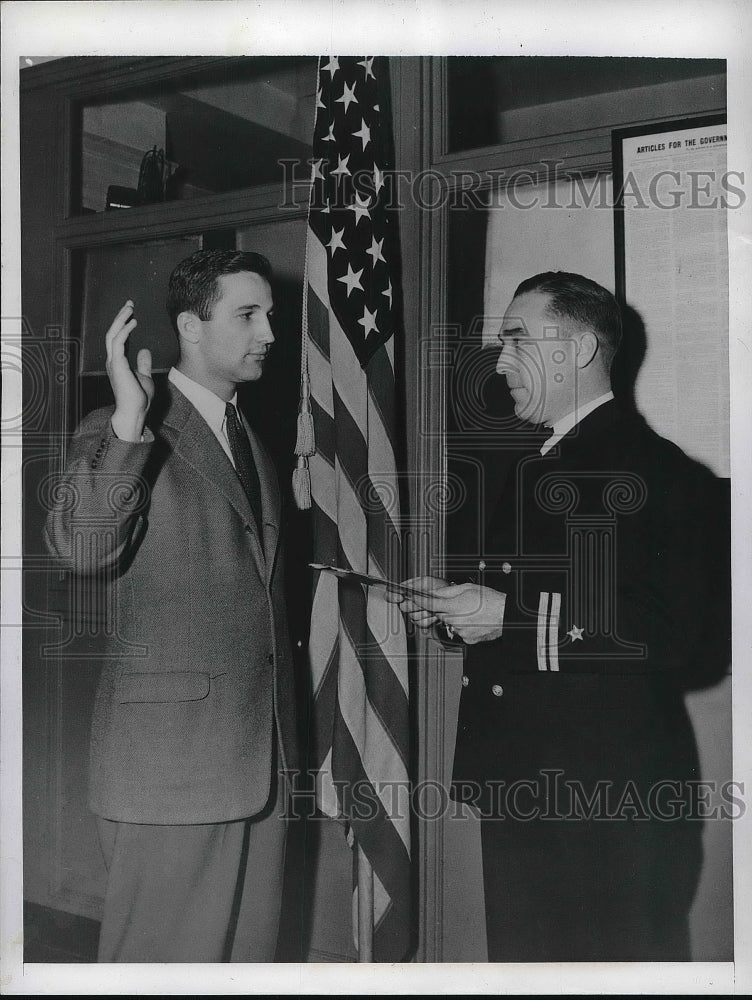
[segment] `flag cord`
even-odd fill
[[[308,365],[308,241],[306,240],[303,283],[303,301],[301,331],[301,381],[299,410],[297,420],[297,438],[295,448],[297,459],[292,478],[292,488],[297,507],[301,510],[310,509],[312,500],[310,471],[308,459],[315,451],[313,420],[310,401],[310,379]]]
[[[315,453],[315,440],[313,418],[310,399],[310,380],[308,362],[308,294],[309,240],[306,236],[303,283],[303,296],[301,330],[301,367],[300,400],[297,421],[297,437],[295,446],[296,464],[292,478],[292,487],[296,504],[300,510],[310,509],[312,501],[311,490],[311,479],[308,459]],[[317,69],[317,79],[320,71],[321,59],[319,58]],[[313,176],[310,188],[311,197],[313,194]],[[316,120],[316,109],[314,109],[314,131]]]
[[[310,398],[310,379],[308,361],[308,291],[309,252],[308,239],[306,241],[303,282],[303,306],[301,328],[301,373],[300,396],[295,452],[297,456],[307,458],[311,456],[315,450],[314,432]]]

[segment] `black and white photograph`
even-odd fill
[[[321,0],[2,4],[2,681],[0,975],[6,994],[745,994],[752,986],[752,732],[752,528],[752,187],[752,12],[734,0],[593,3]]]

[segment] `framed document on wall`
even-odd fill
[[[613,131],[616,293],[625,309],[625,334],[641,339],[643,352],[634,384],[635,403],[651,425],[721,477],[729,477],[728,264],[727,214],[744,200],[739,175],[726,169],[726,117],[718,115]]]

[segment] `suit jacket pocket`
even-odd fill
[[[211,681],[209,672],[189,671],[164,671],[160,672],[132,672],[121,675],[118,684],[117,700],[121,703],[159,703],[203,700],[208,696]]]

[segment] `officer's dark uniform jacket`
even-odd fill
[[[701,671],[722,673],[727,665],[729,632],[725,609],[728,539],[713,477],[649,428],[640,417],[608,401],[589,414],[548,453],[523,455],[510,477],[490,523],[483,583],[507,594],[502,638],[466,648],[454,773],[454,797],[474,802],[488,819],[482,826],[490,959],[511,961],[687,959],[686,918],[701,867],[700,822],[686,818],[698,806],[689,783],[699,778],[697,752],[682,693]]]

